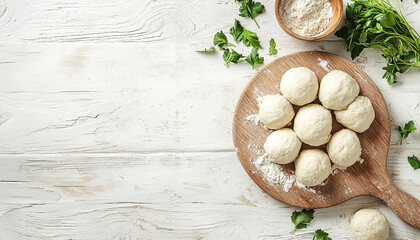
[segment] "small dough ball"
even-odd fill
[[[369,128],[375,117],[375,113],[373,107],[369,98],[363,96],[359,96],[344,110],[338,111],[334,111],[337,121],[346,127],[354,131],[359,132],[363,132]]]
[[[264,145],[264,149],[267,154],[272,162],[280,164],[286,164],[294,161],[297,157],[299,153],[301,146],[301,142],[293,130],[288,128],[285,128],[275,131],[268,136]]]
[[[388,239],[389,235],[389,225],[387,220],[385,216],[379,211],[375,209],[361,209],[354,214],[351,220],[351,226],[353,234],[356,240],[384,240]]]
[[[299,156],[295,162],[295,173],[297,181],[302,184],[306,186],[315,186],[323,182],[330,174],[332,169],[330,160],[327,154],[321,150],[315,149],[308,149],[310,150],[305,150],[301,152]]]
[[[359,86],[357,82],[348,74],[342,71],[338,70],[334,70],[324,76],[320,84],[319,95],[319,99],[323,106],[329,109],[336,110],[343,110],[358,96],[359,92]]]
[[[330,134],[332,129],[332,118],[331,113],[329,110],[318,104],[310,104],[301,108],[296,115],[294,122],[294,130],[301,141],[309,145],[314,146],[319,146],[328,142],[330,138]]]
[[[332,162],[336,164],[340,168],[345,168],[350,166],[360,159],[362,148],[361,150],[361,145],[358,137],[356,133],[348,129],[343,129],[333,134],[327,146],[327,151],[330,158]]]
[[[314,72],[309,69],[305,67],[298,67],[290,69],[282,76],[280,84],[280,90],[285,97],[293,104],[300,106],[307,104],[315,100],[317,96],[318,90],[318,80]]]
[[[285,126],[290,123],[294,116],[294,111],[292,106],[288,100],[283,96],[278,94],[274,95],[266,95],[263,100],[259,108],[259,114],[258,116],[261,122],[263,122],[267,128],[272,129],[279,129]]]

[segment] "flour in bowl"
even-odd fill
[[[288,29],[297,34],[302,36],[309,37],[319,34],[325,30],[330,24],[333,16],[333,10],[329,0],[282,0],[280,6],[279,10],[281,19]]]

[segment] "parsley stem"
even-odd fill
[[[253,19],[256,24],[259,29],[260,27],[256,20],[255,19],[254,17]]]

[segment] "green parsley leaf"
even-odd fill
[[[242,4],[239,9],[239,16],[245,17],[249,17],[253,19],[256,24],[259,29],[260,27],[256,21],[255,18],[256,16],[264,11],[264,5],[263,5],[259,2],[255,2],[252,0],[243,0],[238,2],[242,2]]]
[[[292,232],[292,233],[297,229],[299,229],[306,228],[308,223],[309,223],[313,220],[314,216],[314,210],[312,209],[306,210],[308,209],[304,209],[301,211],[294,211],[292,214],[291,219],[295,226]]]
[[[245,60],[252,66],[252,69],[254,69],[256,64],[262,64],[264,61],[264,57],[259,57],[258,50],[259,49],[254,47],[251,51],[250,55],[247,56]]]
[[[269,43],[270,46],[269,51],[269,55],[273,55],[277,54],[276,43],[274,39],[272,37]]]
[[[222,50],[225,46],[230,46],[228,45],[235,46],[234,44],[228,42],[228,40],[226,36],[223,32],[222,30],[214,35],[214,45],[217,46]]]
[[[412,157],[408,157],[408,161],[415,171],[416,170],[420,168],[420,162],[418,158],[414,155]]]
[[[239,22],[236,18],[233,26],[230,30],[230,33],[235,41],[238,42],[242,41],[243,37],[243,32],[244,30],[240,22]]]
[[[215,49],[212,45],[210,48],[202,50],[200,50],[195,52],[202,53],[214,53],[215,51]]]
[[[403,139],[407,139],[408,135],[413,132],[418,129],[416,129],[413,121],[412,120],[405,124],[404,129],[401,128],[403,127],[398,126],[398,128],[397,128],[400,133],[401,136],[400,141],[400,146],[402,143]]]
[[[418,0],[414,0],[414,1],[417,5],[418,1]]]
[[[245,46],[249,47],[250,45],[254,47],[255,48],[260,48],[261,46],[258,37],[255,33],[244,28],[243,33],[243,42]]]
[[[233,50],[227,49],[224,51],[223,58],[225,63],[225,67],[229,62],[232,62],[236,64],[238,61],[240,59],[244,57],[242,54],[240,54]]]
[[[329,234],[324,231],[320,229],[318,229],[317,231],[316,229],[314,236],[313,235],[313,240],[319,239],[320,240],[333,240],[329,237],[328,236]]]
[[[230,29],[230,33],[236,42],[243,41],[244,45],[248,47],[251,46],[260,48],[261,46],[257,35],[253,32],[242,27],[241,23],[237,20],[235,19],[234,26]]]

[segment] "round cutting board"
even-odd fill
[[[331,53],[311,51],[295,53],[278,58],[260,69],[245,88],[236,105],[233,122],[233,137],[239,160],[250,177],[266,192],[273,197],[285,203],[302,208],[321,208],[335,205],[359,195],[372,195],[382,199],[389,205],[398,216],[411,225],[420,228],[420,202],[394,185],[387,173],[386,163],[390,140],[390,118],[384,98],[377,87],[367,74],[349,60]],[[272,183],[266,179],[263,173],[257,169],[254,163],[260,154],[259,150],[263,150],[263,145],[270,131],[261,124],[257,125],[251,121],[246,120],[248,116],[258,114],[258,98],[268,94],[280,94],[279,87],[280,79],[285,72],[291,68],[304,66],[314,71],[319,81],[331,70],[342,70],[351,75],[358,83],[360,87],[360,95],[366,96],[371,100],[375,113],[374,121],[368,130],[358,134],[362,147],[362,161],[357,162],[345,170],[341,170],[329,176],[322,186],[311,187],[311,191],[293,185],[289,191],[284,191],[281,185]],[[282,165],[284,172],[289,175],[294,174],[294,163]],[[333,134],[344,127],[337,122],[333,115]],[[303,144],[302,149],[315,148]],[[322,65],[320,61],[328,61],[328,66]],[[300,107],[294,106],[295,113]],[[318,149],[326,150],[324,145]],[[314,101],[319,103],[318,99]]]

